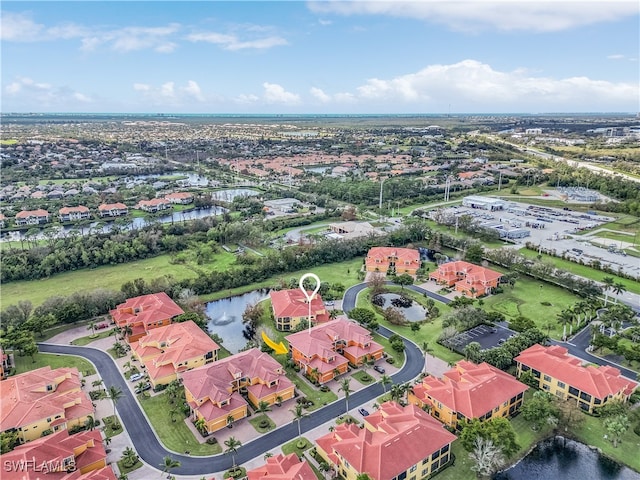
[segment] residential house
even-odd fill
[[[186,398],[191,410],[191,417],[194,422],[204,420],[204,430],[207,434],[223,428],[232,422],[247,416],[248,403],[241,394],[246,394],[250,402],[256,407],[262,400],[272,405],[294,398],[294,385],[285,375],[282,366],[269,355],[254,348],[217,361],[199,368],[183,372],[178,375],[184,385]]]
[[[581,360],[568,354],[567,348],[560,346],[552,346],[546,347],[536,344],[523,351],[514,359],[517,364],[517,373],[518,377],[527,372],[531,372],[541,390],[549,392],[557,397],[575,402],[577,406],[592,414],[594,409],[614,400],[626,401],[639,384],[622,376],[619,369],[608,366],[583,366]]]
[[[4,471],[3,478],[9,480],[13,478],[23,480],[39,480],[43,478],[57,480],[117,480],[114,472],[107,464],[107,454],[103,444],[102,435],[99,430],[91,430],[69,435],[67,431],[61,431],[35,440],[26,444],[17,446],[14,450],[0,456],[3,465],[19,465],[32,466],[32,468],[24,468],[19,472]]]
[[[476,364],[462,359],[451,369],[443,373],[441,378],[430,375],[423,378],[421,382],[412,387],[408,395],[408,401],[420,407],[428,406],[432,415],[449,427],[459,430],[467,420],[478,419],[482,421],[497,417],[505,417],[513,415],[520,409],[527,386],[508,374],[486,363]]]
[[[182,205],[193,203],[194,199],[193,193],[185,192],[177,192],[173,193],[167,194],[164,198],[173,204],[184,204]]]
[[[384,351],[382,346],[374,341],[370,332],[355,322],[344,319],[336,319],[320,325],[287,336],[293,361],[298,365],[304,373],[321,383],[325,383],[346,372],[350,363],[354,365],[362,365],[366,359],[377,360],[382,358]]]
[[[128,299],[124,303],[117,306],[116,309],[109,311],[117,327],[127,331],[124,332],[129,343],[136,342],[140,338],[148,334],[150,330],[171,324],[173,318],[185,312],[164,292],[140,296]]]
[[[153,213],[167,209],[171,207],[171,202],[164,198],[155,198],[150,200],[140,200],[136,206],[136,208],[144,211],[149,213]]]
[[[132,352],[140,362],[146,366],[148,376],[153,389],[160,385],[165,385],[177,379],[177,374],[212,362],[218,359],[218,352],[220,348],[195,322],[190,320],[185,322],[171,324],[154,329],[145,336],[141,337],[136,343],[132,344]]]
[[[379,272],[400,275],[405,273],[415,276],[421,264],[419,251],[415,249],[388,247],[372,247],[368,253],[365,262],[366,271],[371,272]]]
[[[489,294],[499,285],[502,274],[496,271],[467,262],[463,261],[453,261],[439,265],[437,269],[429,275],[429,279],[435,281],[448,287],[453,287],[464,295],[473,298]]]
[[[52,200],[58,200],[64,197],[64,192],[61,190],[52,190],[46,194],[47,199]]]
[[[289,289],[287,290],[271,291],[269,295],[271,300],[276,327],[280,331],[293,331],[299,326],[302,321],[309,321],[309,312],[311,315],[310,322],[313,324],[323,323],[329,320],[329,315],[320,295],[316,294],[311,300],[311,307],[309,311],[309,302],[303,292],[299,289]],[[309,297],[313,292],[308,292]]]
[[[94,409],[91,401],[85,392],[81,390],[81,375],[76,368],[68,368],[64,367],[53,369],[48,365],[34,370],[10,377],[3,381],[0,391],[0,423],[2,431],[17,431],[21,443],[37,439],[45,432],[55,432],[84,424],[88,417],[94,415]]]
[[[16,214],[15,219],[15,223],[17,226],[34,225],[46,224],[49,220],[50,214],[46,210],[40,209],[31,211],[21,211]]]
[[[247,471],[246,474],[248,480],[318,480],[313,470],[306,460],[300,460],[295,452],[285,456],[281,452],[271,457],[266,458],[266,463],[260,467]]]
[[[111,204],[103,204],[99,205],[98,209],[100,217],[116,217],[126,215],[128,214],[128,207],[122,203],[115,203]]]
[[[89,208],[85,206],[80,205],[76,207],[64,207],[59,210],[59,218],[61,222],[65,222],[81,220],[90,218],[90,213]]]
[[[366,474],[373,480],[414,480],[426,478],[443,468],[451,459],[451,444],[457,437],[445,429],[443,425],[415,405],[402,406],[396,402],[384,402],[378,411],[364,418],[364,428],[360,428],[355,424],[344,423],[337,426],[334,431],[316,440],[318,454],[326,461],[335,468],[341,478],[348,480],[355,480],[359,474]]]

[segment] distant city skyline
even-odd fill
[[[612,1],[498,0],[487,1],[437,0],[381,2],[328,0],[311,2],[291,1],[193,1],[107,1],[5,1],[0,5],[2,62],[1,85],[2,112],[257,114],[397,114],[640,112],[640,4],[635,0]]]

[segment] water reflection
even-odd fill
[[[223,339],[223,346],[232,353],[236,353],[247,344],[247,340],[243,334],[244,326],[242,322],[242,315],[249,304],[250,305],[255,304],[267,298],[270,290],[263,289],[253,291],[248,293],[211,302],[206,304],[206,314],[209,319],[208,325],[209,333],[215,333]]]
[[[413,322],[426,320],[427,310],[415,301],[413,301],[411,306],[405,307],[393,306],[393,300],[401,299],[401,295],[393,293],[387,293],[378,295],[384,299],[384,305],[380,308],[385,309],[391,307],[398,309],[404,316],[407,320]]]
[[[494,476],[493,480],[518,480],[545,479],[582,480],[640,480],[640,474],[603,456],[582,443],[560,437],[555,437],[540,442],[524,459],[514,466]]]

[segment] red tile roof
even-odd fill
[[[284,390],[294,385],[285,375],[282,366],[269,355],[254,348],[243,352],[239,353],[204,366],[178,374],[185,386],[196,399],[204,399],[208,398],[212,401],[217,403],[230,397],[230,393],[235,375],[253,379],[257,378],[267,384],[277,380],[278,384],[271,388],[271,392]],[[197,408],[202,409],[202,405]]]
[[[20,463],[29,466],[33,464],[40,468],[41,472],[34,468],[25,468],[16,477],[5,471],[2,477],[8,480],[12,478],[23,480],[37,480],[43,478],[55,480],[115,480],[115,475],[110,467],[104,467],[81,474],[79,470],[106,458],[107,454],[103,445],[102,437],[99,430],[85,431],[70,435],[67,430],[62,431],[37,439],[23,445],[18,446],[12,451],[2,455],[2,462],[14,462],[10,464],[16,465]],[[57,471],[44,471],[45,466],[53,470],[62,465],[64,459],[70,459],[77,469],[75,472]],[[85,449],[76,456],[73,451]]]
[[[528,387],[510,375],[486,363],[477,364],[464,360],[460,360],[455,367],[445,372],[441,379],[430,375],[424,378],[422,383],[413,387],[414,394],[425,403],[433,403],[427,399],[427,395],[435,401],[441,403],[454,412],[461,412],[467,419],[478,418],[519,394],[526,391]]]
[[[154,329],[137,342],[133,344],[132,348],[141,359],[151,357],[151,361],[146,361],[147,373],[153,379],[160,378],[175,372],[179,363],[195,358],[220,349],[219,345],[214,341],[193,321],[186,322],[176,323]]]
[[[99,205],[98,209],[99,211],[112,210],[114,209],[119,210],[124,210],[128,208],[125,204],[121,203],[116,203],[112,204],[103,204]]]
[[[81,383],[80,374],[76,368],[62,368],[52,369],[49,365],[41,368],[10,377],[3,381],[0,391],[0,422],[3,431],[8,429],[21,427],[49,417],[53,418],[58,415],[66,419],[80,418],[93,413],[94,409],[90,400],[86,393],[80,390]],[[47,391],[47,386],[52,386],[52,390]]]
[[[270,296],[275,317],[277,318],[290,317],[307,317],[309,313],[309,305],[307,299],[301,290],[297,289],[289,289],[291,290],[270,291]],[[316,294],[311,301],[311,315],[316,317],[315,323],[325,322],[330,319],[320,295]],[[312,291],[307,293],[311,295]]]
[[[59,214],[63,215],[76,212],[81,213],[85,213],[89,212],[89,208],[85,206],[79,205],[80,206],[72,207],[64,207],[60,209],[59,210]]]
[[[140,296],[128,299],[123,303],[117,306],[116,309],[109,311],[112,317],[117,324],[121,326],[125,324],[138,323],[146,324],[161,320],[172,318],[185,312],[163,291],[158,293]]]
[[[48,211],[41,209],[36,209],[38,210],[28,211],[21,211],[16,214],[16,218],[20,218],[41,217],[46,217],[50,215]]]
[[[333,432],[318,439],[317,443],[327,453],[337,452],[345,460],[359,473],[367,473],[373,480],[388,480],[395,477],[455,440],[456,436],[445,429],[443,425],[415,405],[401,406],[395,402],[385,402],[378,411],[365,418],[365,423],[372,427],[361,429],[354,425],[340,424]],[[337,463],[335,453],[331,460]]]
[[[515,357],[515,361],[552,377],[596,398],[603,399],[609,395],[614,395],[622,392],[626,395],[630,394],[639,384],[622,376],[619,369],[608,366],[582,366],[581,360],[568,354],[566,347],[556,346],[546,347],[536,344],[521,352],[519,356]]]
[[[255,469],[247,471],[248,480],[317,480],[315,474],[309,464],[305,461],[301,461],[294,452],[286,456],[282,454],[278,454],[272,457],[266,458],[266,464]]]
[[[406,248],[388,247],[374,247],[369,250],[365,261],[367,266],[389,265],[391,259],[395,259],[396,265],[410,266],[413,265],[416,269],[420,267],[420,255],[418,250]]]
[[[151,206],[170,205],[170,201],[168,199],[162,198],[153,198],[155,199],[147,200],[140,200],[137,205],[137,208],[147,207]]]

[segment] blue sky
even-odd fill
[[[195,1],[110,1],[1,1],[2,112],[273,113],[512,113],[573,112],[640,112],[640,4],[636,1],[481,0],[365,1]]]

